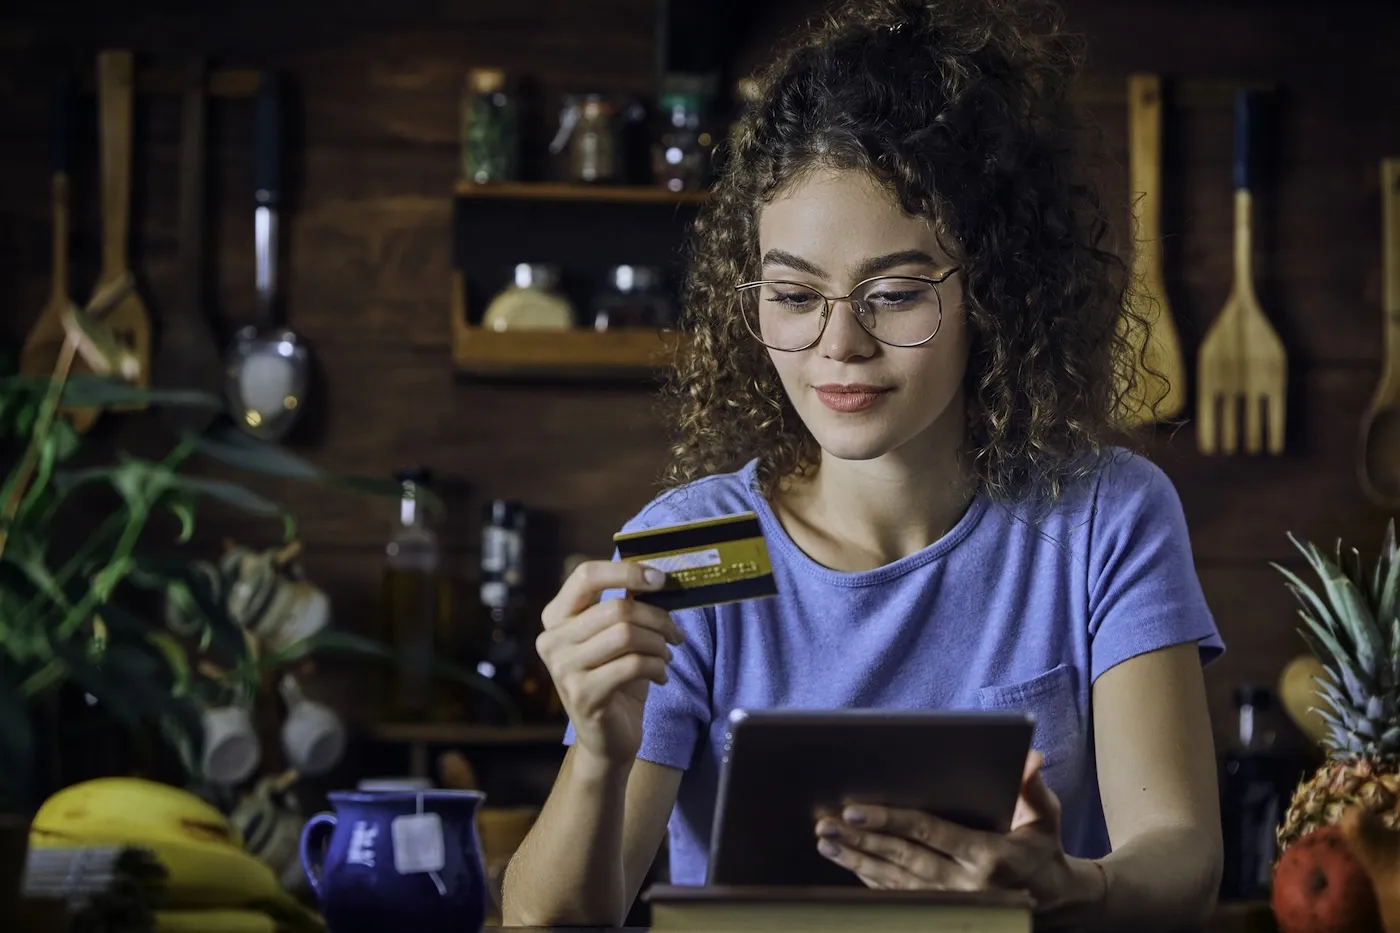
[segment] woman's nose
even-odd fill
[[[822,354],[834,360],[842,360],[868,357],[874,353],[877,342],[858,321],[859,307],[850,299],[831,302],[831,308],[821,344]]]

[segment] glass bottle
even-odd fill
[[[494,68],[474,68],[469,73],[462,106],[461,151],[463,178],[478,184],[519,180],[519,110],[517,101],[508,89],[505,72]]]
[[[703,101],[701,94],[687,87],[661,95],[659,102],[660,110],[665,123],[653,146],[652,171],[655,182],[670,191],[677,192],[701,189],[707,181],[708,152],[703,140],[701,124]]]
[[[1272,867],[1276,854],[1276,831],[1286,811],[1293,791],[1306,772],[1306,761],[1275,746],[1276,731],[1266,728],[1267,716],[1273,705],[1272,692],[1261,686],[1246,685],[1236,688],[1234,700],[1238,712],[1239,736],[1224,755],[1221,782],[1221,808],[1225,860],[1220,893],[1221,900],[1266,900],[1270,892]]]
[[[486,506],[483,524],[479,595],[482,620],[475,656],[477,673],[494,683],[515,703],[527,720],[546,720],[560,716],[561,707],[549,677],[534,648],[535,626],[531,626],[525,595],[525,511],[519,502],[495,499]],[[478,720],[498,723],[504,718],[498,704],[488,700],[480,704]]]
[[[443,565],[440,543],[426,512],[423,493],[431,487],[431,472],[424,467],[396,470],[395,477],[402,487],[398,522],[385,548],[385,559],[382,575],[381,609],[387,638],[399,657],[391,672],[388,702],[390,715],[401,720],[444,718],[445,712],[436,702],[431,662],[436,654],[450,647],[450,604],[449,581]]]

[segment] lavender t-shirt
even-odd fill
[[[703,884],[727,714],[734,708],[1014,709],[1034,712],[1037,722],[1033,745],[1045,755],[1043,777],[1063,803],[1063,843],[1070,856],[1100,857],[1110,850],[1099,794],[1091,720],[1091,685],[1103,672],[1134,655],[1193,641],[1207,664],[1224,650],[1195,573],[1182,508],[1171,481],[1149,460],[1114,448],[1106,454],[1096,474],[1073,485],[1049,507],[1009,506],[978,496],[945,537],[916,553],[869,572],[837,572],[817,564],[793,543],[756,487],[754,461],[736,472],[708,477],[660,495],[623,528],[628,531],[746,511],[758,513],[768,545],[779,592],[775,598],[673,613],[688,640],[676,649],[666,685],[649,689],[640,758],[686,771],[669,825],[671,879],[676,884]]]

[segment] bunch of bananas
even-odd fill
[[[64,788],[46,800],[33,819],[29,844],[35,849],[124,844],[149,850],[169,872],[155,916],[157,933],[325,933],[322,918],[293,898],[280,884],[269,867],[245,850],[239,832],[223,814],[196,796],[177,788],[138,778],[99,778]]]

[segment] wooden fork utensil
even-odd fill
[[[1284,448],[1287,360],[1283,344],[1263,312],[1254,289],[1251,256],[1252,169],[1250,147],[1256,105],[1255,92],[1242,91],[1237,95],[1235,112],[1234,195],[1234,281],[1227,301],[1203,340],[1198,357],[1197,435],[1202,454],[1238,453],[1243,434],[1243,452],[1281,454]]]

